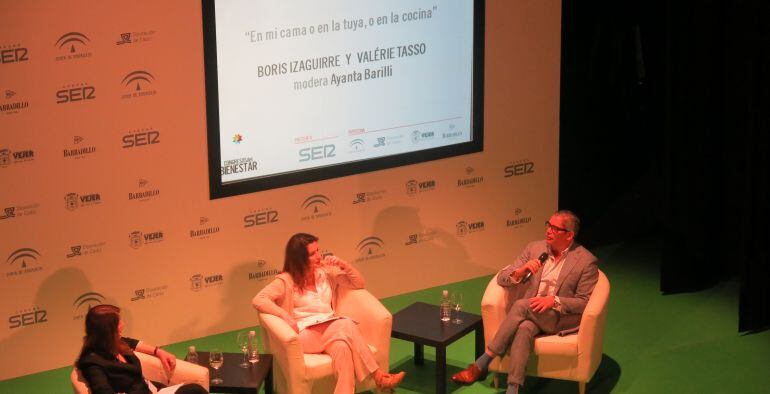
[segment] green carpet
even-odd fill
[[[770,331],[747,335],[737,333],[738,281],[727,281],[709,290],[687,294],[662,296],[658,289],[659,244],[655,239],[626,242],[593,250],[601,261],[600,267],[610,279],[611,290],[602,364],[587,388],[588,393],[767,393],[770,389]],[[411,343],[394,339],[391,344],[391,370],[407,370],[407,376],[397,393],[432,393],[434,385],[434,353],[432,348],[425,347],[425,365],[415,367],[411,359],[413,348]],[[480,299],[490,276],[474,279],[423,290],[382,300],[383,304],[393,313],[416,301],[438,303],[442,289],[463,292],[468,312],[480,313]],[[70,367],[54,370],[0,382],[0,393],[72,393],[69,383]],[[194,343],[199,349],[219,348],[225,351],[236,352],[234,331],[163,347],[183,358],[188,344]],[[447,348],[448,377],[473,361],[473,337],[471,333]],[[577,393],[577,383],[529,377],[522,393]],[[503,393],[503,389],[497,391],[491,386],[492,376],[469,387],[460,387],[451,382],[447,383],[448,391],[455,393]]]

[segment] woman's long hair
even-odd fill
[[[121,340],[118,328],[120,320],[120,308],[112,305],[104,304],[100,304],[89,309],[85,321],[85,329],[86,333],[83,343],[83,347],[81,351],[80,358],[92,352],[100,354],[107,354],[111,355],[124,354],[132,354],[131,349]]]
[[[307,246],[312,243],[318,241],[318,237],[310,234],[302,233],[297,233],[288,240],[285,251],[285,257],[283,271],[289,273],[301,293],[306,285],[306,277],[307,273],[310,268]]]

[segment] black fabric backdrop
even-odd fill
[[[770,328],[770,258],[766,241],[770,236],[767,143],[764,135],[768,130],[770,32],[764,20],[770,16],[770,2],[734,0],[674,1],[600,1],[588,2],[563,1],[561,131],[560,154],[560,207],[573,209],[585,219],[581,240],[589,246],[655,234],[662,238],[661,289],[666,294],[702,290],[737,274],[740,278],[739,331],[754,331]]]

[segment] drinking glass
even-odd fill
[[[242,368],[249,368],[248,355],[248,334],[245,330],[237,333],[237,343],[243,354],[243,358],[239,366]]]
[[[458,325],[463,323],[460,312],[462,311],[463,297],[462,293],[456,292],[451,295],[452,314],[454,314],[453,323]]]
[[[252,340],[251,346],[249,346],[248,351],[248,360],[252,365],[258,362],[259,362],[259,351],[258,342],[255,336]]]
[[[211,379],[211,384],[217,385],[223,383],[223,379],[218,377],[218,369],[221,368],[224,362],[223,353],[217,349],[213,349],[210,353],[209,360],[209,364],[214,370],[214,378]]]

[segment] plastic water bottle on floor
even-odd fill
[[[188,348],[188,352],[184,359],[186,361],[196,364],[198,364],[198,354],[197,354],[195,346],[189,346]]]
[[[440,317],[442,322],[449,322],[451,317],[451,304],[449,296],[448,290],[442,290],[442,298],[439,306],[440,308]]]

